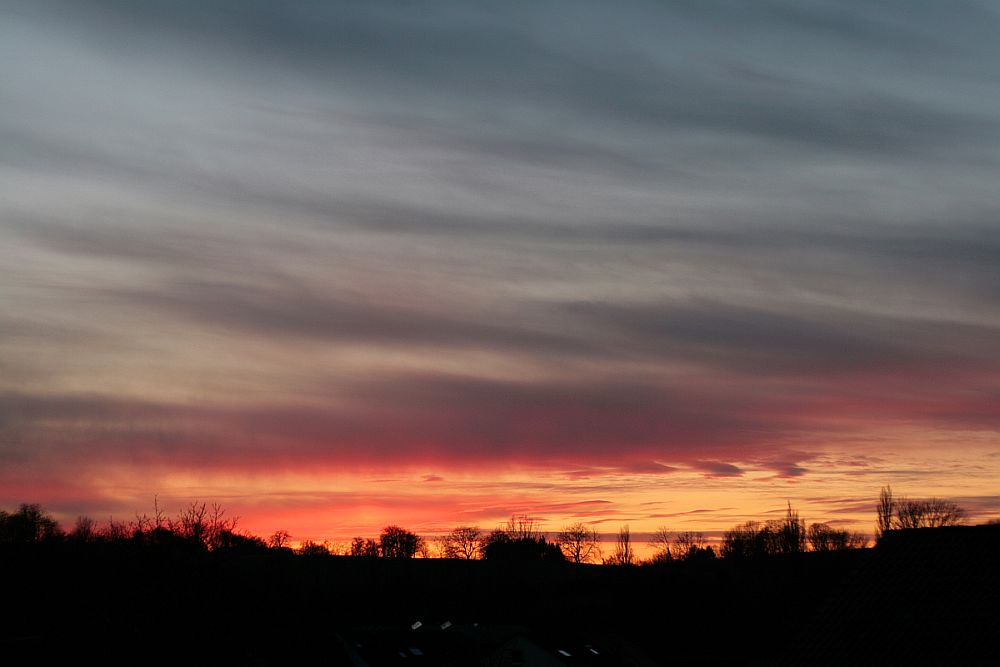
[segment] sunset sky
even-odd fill
[[[174,513],[196,499],[219,503],[257,535],[285,528],[295,539],[344,540],[396,523],[426,535],[470,522],[490,529],[514,513],[535,516],[549,532],[579,520],[610,534],[626,523],[637,534],[663,527],[714,534],[746,519],[776,516],[790,503],[806,518],[871,533],[880,486],[910,497],[949,497],[979,522],[1000,514],[1000,5],[984,0],[804,0],[632,2],[341,2],[90,0],[0,0],[0,509],[37,501],[69,527],[78,515],[128,519],[159,504]]]

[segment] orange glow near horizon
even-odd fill
[[[961,459],[941,449],[937,455],[925,451],[908,460],[904,454],[867,457],[828,454],[813,458],[799,476],[781,476],[769,469],[741,463],[740,474],[714,475],[690,469],[663,473],[628,473],[599,467],[569,471],[546,468],[511,467],[499,473],[470,470],[449,470],[440,466],[377,471],[242,473],[165,471],[136,485],[135,470],[104,471],[100,477],[91,479],[90,515],[99,521],[111,515],[120,520],[152,511],[154,494],[167,514],[174,514],[193,502],[218,502],[230,516],[239,516],[238,529],[264,537],[279,529],[290,532],[294,545],[307,540],[343,545],[355,536],[376,537],[384,525],[397,524],[431,538],[460,525],[477,525],[486,532],[505,522],[512,515],[527,515],[537,520],[542,531],[553,537],[562,527],[579,521],[597,529],[610,548],[620,527],[628,525],[638,554],[646,554],[648,535],[658,529],[704,532],[710,544],[725,530],[751,519],[781,518],[789,502],[807,523],[823,522],[871,535],[878,489],[890,483],[899,496],[953,498],[966,507],[972,523],[997,516],[992,484],[1000,475],[1000,458],[991,455],[989,441],[965,450]],[[74,494],[39,493],[65,526],[71,526],[76,516],[58,512],[58,506],[75,502],[87,491],[87,478]],[[33,501],[30,486],[6,487],[4,501]]]

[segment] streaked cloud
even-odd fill
[[[176,479],[200,472],[213,480],[197,489],[235,498],[261,516],[294,506],[320,530],[323,503],[364,506],[340,531],[408,506],[423,524],[462,495],[477,499],[492,470],[511,474],[493,503],[464,508],[463,518],[492,521],[515,509],[606,523],[678,516],[695,507],[734,508],[725,495],[776,509],[789,497],[826,499],[830,520],[856,521],[865,502],[853,488],[892,481],[963,499],[985,516],[1000,418],[1000,295],[998,10],[989,2],[824,1],[563,3],[213,2],[11,0],[0,11],[0,457],[1,502],[50,499],[63,513],[104,511],[132,503],[117,474],[176,489]],[[296,480],[256,506],[246,498],[256,479],[305,469],[385,475],[385,496],[296,494]],[[415,483],[426,495],[426,512],[392,489]],[[690,503],[651,514],[640,508],[653,497]],[[715,509],[710,522],[739,521],[746,512]],[[226,473],[243,479],[244,492],[224,482]]]

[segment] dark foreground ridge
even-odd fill
[[[1000,525],[891,531],[872,549],[807,553],[742,560],[699,560],[640,567],[577,565],[571,563],[364,558],[295,555],[289,551],[220,549],[209,552],[170,545],[115,543],[75,544],[69,542],[7,545],[0,552],[4,581],[0,652],[2,664],[70,664],[93,658],[104,664],[221,664],[282,665],[305,661],[331,665],[526,665],[918,664],[933,658],[947,664],[1000,664],[996,633],[1000,616]]]

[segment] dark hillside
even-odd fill
[[[5,586],[0,646],[10,665],[93,657],[106,664],[195,664],[285,664],[300,660],[321,660],[327,664],[348,664],[339,636],[354,632],[393,633],[416,622],[483,628],[518,627],[537,636],[599,637],[634,647],[656,664],[846,664],[877,656],[881,664],[902,664],[896,657],[929,654],[968,656],[974,650],[992,649],[997,618],[997,527],[891,532],[876,549],[812,553],[745,560],[710,560],[637,567],[599,566],[544,562],[513,562],[299,556],[283,550],[207,551],[176,545],[38,543],[3,547]]]

